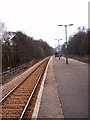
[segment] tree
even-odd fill
[[[3,37],[6,31],[6,28],[4,23],[0,21],[0,42],[3,42]]]
[[[77,33],[72,36],[69,37],[68,48],[68,54],[79,55],[87,55],[88,53],[88,31],[86,31],[85,27],[80,28],[79,26],[78,29]],[[65,52],[64,48],[63,51],[64,52]]]
[[[26,35],[27,34],[20,32],[22,31],[19,31],[15,32],[7,32],[7,38],[6,36],[2,45],[3,49],[3,71],[6,70],[7,70],[8,66],[11,68],[15,67],[28,62],[32,60],[41,59],[53,54],[54,53],[53,48],[50,47],[47,43],[42,40],[34,40],[33,37],[30,37]]]

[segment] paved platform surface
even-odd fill
[[[38,117],[39,118],[64,118],[88,118],[88,64],[81,62],[75,60],[69,59],[69,65],[65,64],[65,58],[61,58],[59,61],[58,59],[53,57],[53,58],[50,62],[48,71],[44,87],[43,93],[39,110]]]

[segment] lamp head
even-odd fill
[[[60,26],[64,26],[62,25],[57,25]]]
[[[72,26],[74,24],[70,24],[67,26]]]

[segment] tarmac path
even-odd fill
[[[67,118],[88,118],[88,64],[78,61],[71,59],[69,59],[69,64],[65,64],[65,58],[61,58],[59,61],[57,58],[53,58],[54,64],[55,77],[58,84],[58,88],[59,98],[61,99],[63,111],[64,111],[64,117]]]

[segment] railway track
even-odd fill
[[[42,62],[29,76],[20,83],[14,88],[4,97],[3,98],[0,102],[0,103],[2,107],[0,109],[0,118],[4,119],[7,118],[5,119],[12,118],[10,119],[16,118],[20,120],[24,118],[24,119],[31,118],[32,116],[32,115],[34,108],[37,97],[39,90],[42,80],[43,74],[44,72],[49,59],[48,57],[47,59]]]

